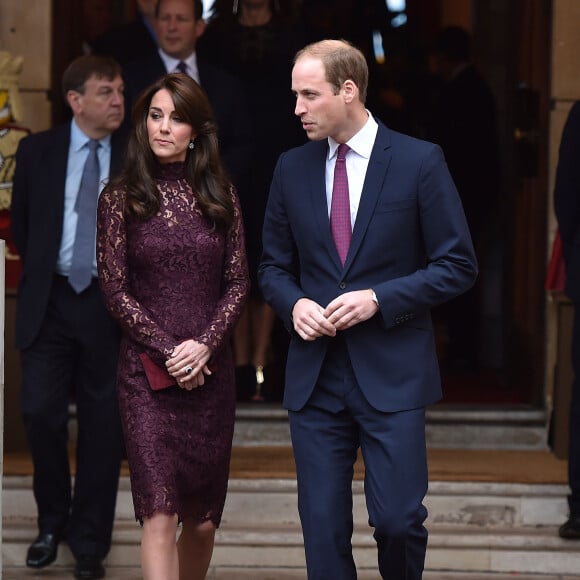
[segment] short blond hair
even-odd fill
[[[359,91],[359,100],[365,104],[367,94],[369,74],[367,61],[362,51],[346,40],[326,39],[308,45],[299,51],[294,58],[294,63],[305,57],[318,59],[324,64],[326,80],[333,86],[336,95],[346,80],[351,80],[357,87]]]

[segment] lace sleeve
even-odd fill
[[[239,318],[246,300],[249,289],[248,267],[246,257],[243,224],[239,202],[234,189],[232,187],[231,194],[234,200],[234,221],[227,235],[225,249],[222,277],[222,295],[216,306],[213,316],[202,334],[196,340],[206,345],[214,352],[220,349],[231,332]]]
[[[97,216],[97,258],[99,281],[106,305],[114,318],[119,322],[124,332],[151,352],[149,354],[159,363],[164,362],[175,346],[175,340],[156,324],[144,307],[140,304],[130,292],[129,279],[129,267],[127,256],[126,219],[124,211],[125,197],[124,191],[107,188],[100,195]]]

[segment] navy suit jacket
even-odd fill
[[[116,59],[123,67],[134,60],[157,53],[158,47],[155,39],[145,24],[144,17],[139,14],[134,21],[116,26],[110,29],[98,37],[95,41],[92,47],[92,53],[100,55],[109,55]]]
[[[375,290],[381,308],[374,317],[343,332],[353,368],[362,392],[374,408],[388,412],[424,407],[440,398],[441,388],[430,309],[465,291],[473,284],[477,274],[476,258],[461,202],[439,147],[390,130],[380,123],[369,163],[349,251],[344,267],[340,262],[330,231],[325,185],[325,164],[328,148],[327,140],[313,142],[281,154],[274,173],[263,232],[264,251],[259,275],[263,294],[292,333],[286,370],[285,407],[297,411],[306,404],[316,384],[331,338],[326,337],[304,342],[293,329],[292,309],[299,298],[310,298],[324,307],[341,293],[370,288]]]
[[[559,150],[559,157],[556,175],[554,195],[555,211],[559,225],[566,268],[566,293],[576,304],[580,304],[580,165],[578,157],[580,150],[580,101],[573,105],[566,122],[563,132]]]
[[[239,188],[244,188],[253,152],[253,137],[243,88],[237,79],[229,73],[211,65],[198,58],[197,63],[201,86],[206,93],[213,110],[218,127],[218,134],[221,153],[225,166],[229,171],[234,184]],[[134,102],[142,91],[167,73],[161,57],[157,54],[135,61],[126,66],[123,71],[125,86],[126,110],[129,116]]]
[[[70,122],[46,131],[31,135],[21,141],[17,149],[11,208],[11,232],[22,261],[23,269],[19,285],[16,318],[16,346],[21,349],[31,345],[37,336],[45,316],[59,253],[63,226],[65,189],[70,138]],[[124,156],[125,141],[122,131],[112,134],[110,176],[120,170]]]

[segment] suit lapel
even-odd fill
[[[350,246],[344,268],[349,268],[357,253],[364,239],[370,221],[372,217],[378,200],[383,190],[383,186],[392,157],[390,149],[391,143],[389,132],[387,128],[379,122],[379,127],[369,162],[364,182]]]
[[[332,260],[334,261],[339,269],[343,269],[334,242],[330,229],[327,198],[326,195],[326,159],[328,152],[328,144],[327,139],[314,143],[313,152],[308,151],[311,160],[308,178],[313,214],[315,221],[315,231],[321,232],[321,237],[324,246]]]
[[[70,143],[70,123],[56,127],[54,138],[50,140],[50,144],[47,148],[47,155],[45,160],[47,181],[51,188],[51,193],[48,197],[47,211],[49,211],[58,226],[59,237],[62,229],[63,218],[64,214],[64,204],[68,159],[68,155]]]
[[[64,193],[66,185],[66,178],[68,159],[68,151],[70,143],[70,123],[53,128],[52,132],[48,134],[48,141],[43,144],[43,149],[39,154],[43,156],[38,178],[47,186],[40,201],[45,209],[44,218],[49,225],[46,230],[51,232],[52,238],[51,242],[45,239],[45,243],[51,243],[54,251],[58,253],[64,218]]]

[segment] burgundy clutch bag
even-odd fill
[[[176,385],[176,380],[168,373],[166,369],[159,366],[145,353],[141,353],[139,356],[143,365],[150,387],[154,390],[160,390]]]

